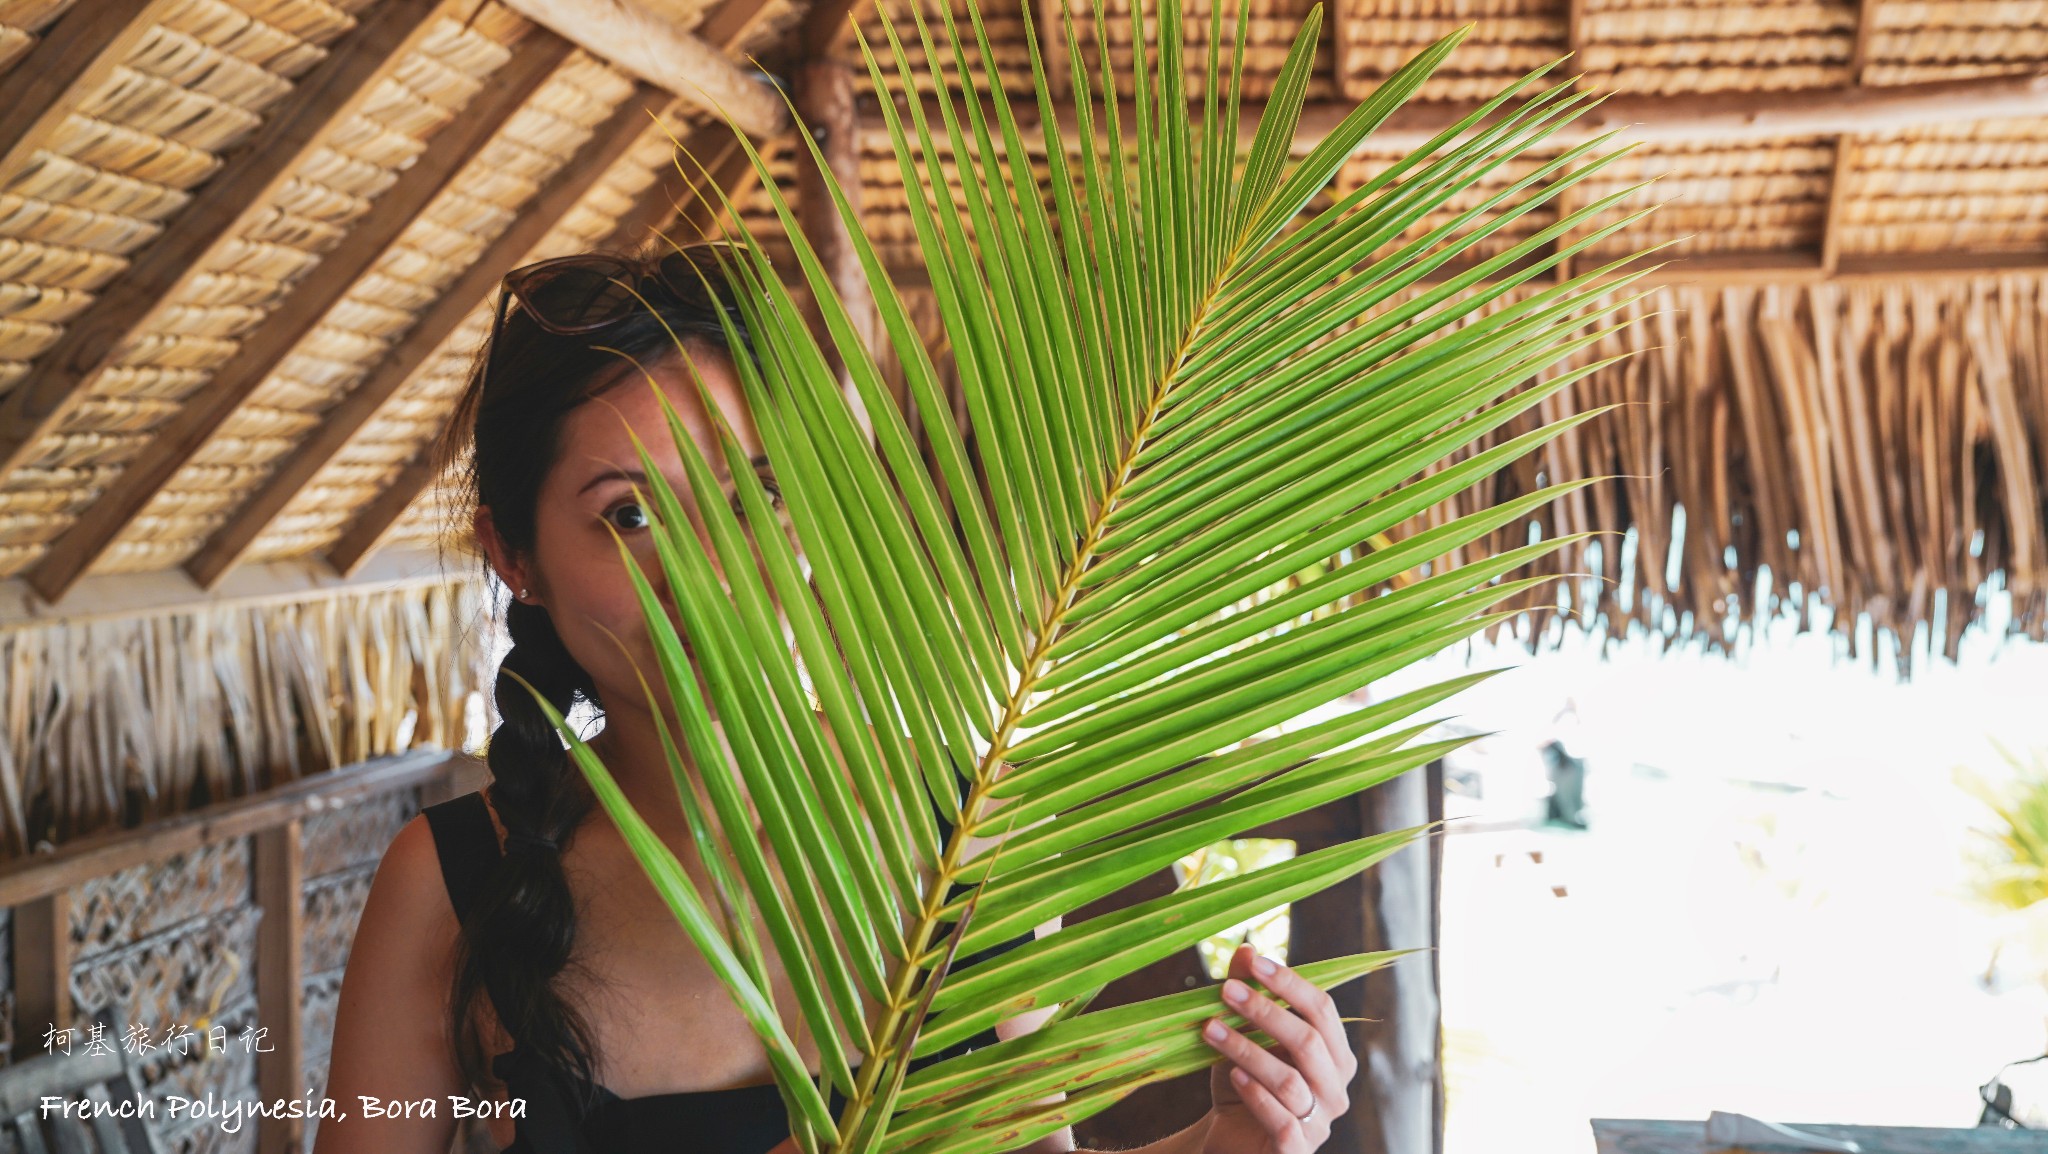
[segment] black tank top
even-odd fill
[[[600,1084],[595,1106],[585,1114],[579,1108],[568,1077],[514,1039],[514,1048],[493,1058],[492,1072],[506,1084],[508,1097],[526,1100],[526,1117],[515,1120],[515,1138],[502,1154],[638,1154],[675,1149],[678,1135],[690,1135],[689,1149],[707,1154],[765,1154],[789,1137],[788,1112],[773,1082],[721,1090],[672,1093],[622,1098]],[[464,921],[503,854],[482,792],[474,792],[424,808],[457,920]],[[998,1039],[992,1027],[941,1051],[911,1061],[911,1070],[996,1043]],[[955,961],[956,970],[1034,940],[1029,933]],[[846,1102],[834,1086],[828,1099],[835,1116]],[[940,818],[943,837],[951,827]]]

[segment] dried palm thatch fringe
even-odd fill
[[[465,717],[482,678],[484,608],[475,582],[413,585],[371,592],[341,591],[307,600],[222,605],[127,618],[70,620],[0,631],[0,856],[11,856],[97,830],[150,820],[336,767],[422,745],[457,746],[465,739]]]
[[[1396,533],[1398,537],[1559,478],[1614,475],[1471,548],[1492,552],[1530,539],[1593,530],[1605,534],[1547,560],[1549,572],[1582,576],[1559,584],[1559,601],[1513,626],[1534,650],[1560,614],[1617,640],[1635,630],[1674,643],[1735,651],[1765,622],[1790,614],[1805,631],[1826,608],[1827,624],[1851,659],[1892,653],[1903,677],[1927,654],[1955,657],[1966,631],[1995,627],[2010,596],[2006,636],[2048,637],[2048,289],[2038,276],[1939,284],[1663,289],[1625,310],[1636,323],[1587,349],[1585,360],[1638,352],[1491,439],[1496,442],[1558,415],[1560,406],[1624,405],[1604,419],[1573,430],[1548,449]]]

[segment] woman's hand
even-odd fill
[[[1278,1043],[1269,1051],[1217,1018],[1205,1024],[1203,1038],[1229,1060],[1211,1067],[1212,1106],[1201,1154],[1310,1154],[1328,1139],[1333,1121],[1349,1109],[1348,1089],[1358,1065],[1331,996],[1287,967],[1256,956],[1248,943],[1233,953],[1222,995],[1231,1008]],[[1249,985],[1253,979],[1289,1003],[1285,1008]]]

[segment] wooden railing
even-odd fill
[[[73,1022],[70,978],[74,964],[70,901],[73,889],[95,878],[245,837],[253,838],[251,900],[261,910],[254,975],[258,1015],[271,1048],[257,1053],[257,1084],[263,1101],[296,1099],[305,1094],[302,1026],[304,869],[302,834],[306,817],[418,787],[422,806],[480,787],[485,770],[473,757],[441,750],[417,750],[303,778],[282,787],[174,816],[142,827],[89,836],[47,852],[0,864],[0,906],[12,908],[15,1046],[24,1047],[43,1037],[45,1025]],[[291,1118],[264,1118],[259,1129],[260,1154],[295,1154],[303,1149],[304,1121]]]

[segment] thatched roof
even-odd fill
[[[846,7],[808,13],[778,0],[137,0],[0,0],[0,445],[0,573],[59,600],[92,574],[183,569],[207,587],[250,562],[323,557],[350,571],[376,550],[429,539],[441,529],[423,451],[440,428],[504,270],[544,255],[639,241],[679,203],[666,132],[689,137],[705,114],[649,81],[729,92],[772,138],[779,107],[743,100],[745,56],[794,64],[828,51]],[[1757,567],[1908,634],[1921,622],[1952,638],[1993,572],[2024,597],[2019,627],[2040,635],[2048,568],[2041,509],[2048,482],[2048,79],[2048,3],[2041,0],[1333,0],[1303,129],[1310,136],[1418,48],[1469,20],[1477,31],[1413,108],[1343,178],[1352,181],[1526,70],[1574,49],[1587,86],[1618,93],[1594,121],[1633,124],[1645,144],[1587,196],[1655,174],[1663,211],[1586,251],[1580,264],[1674,237],[1669,314],[1633,338],[1664,350],[1587,383],[1584,394],[1657,401],[1561,446],[1555,464],[1632,474],[1547,517],[1545,530],[1635,526],[1631,577],[1619,554],[1570,558],[1616,580],[1575,605],[1714,641],[1747,615]],[[913,240],[886,140],[857,136],[854,169],[870,233],[914,283]],[[1254,0],[1247,94],[1266,93],[1309,0]],[[1029,92],[1022,16],[994,2],[989,31],[1005,78]],[[1675,564],[1663,555],[1681,502],[1690,543]],[[1189,4],[1190,51],[1207,35],[1207,9]],[[619,10],[638,10],[657,30],[618,24]],[[1533,213],[1501,245],[1556,219]]]

